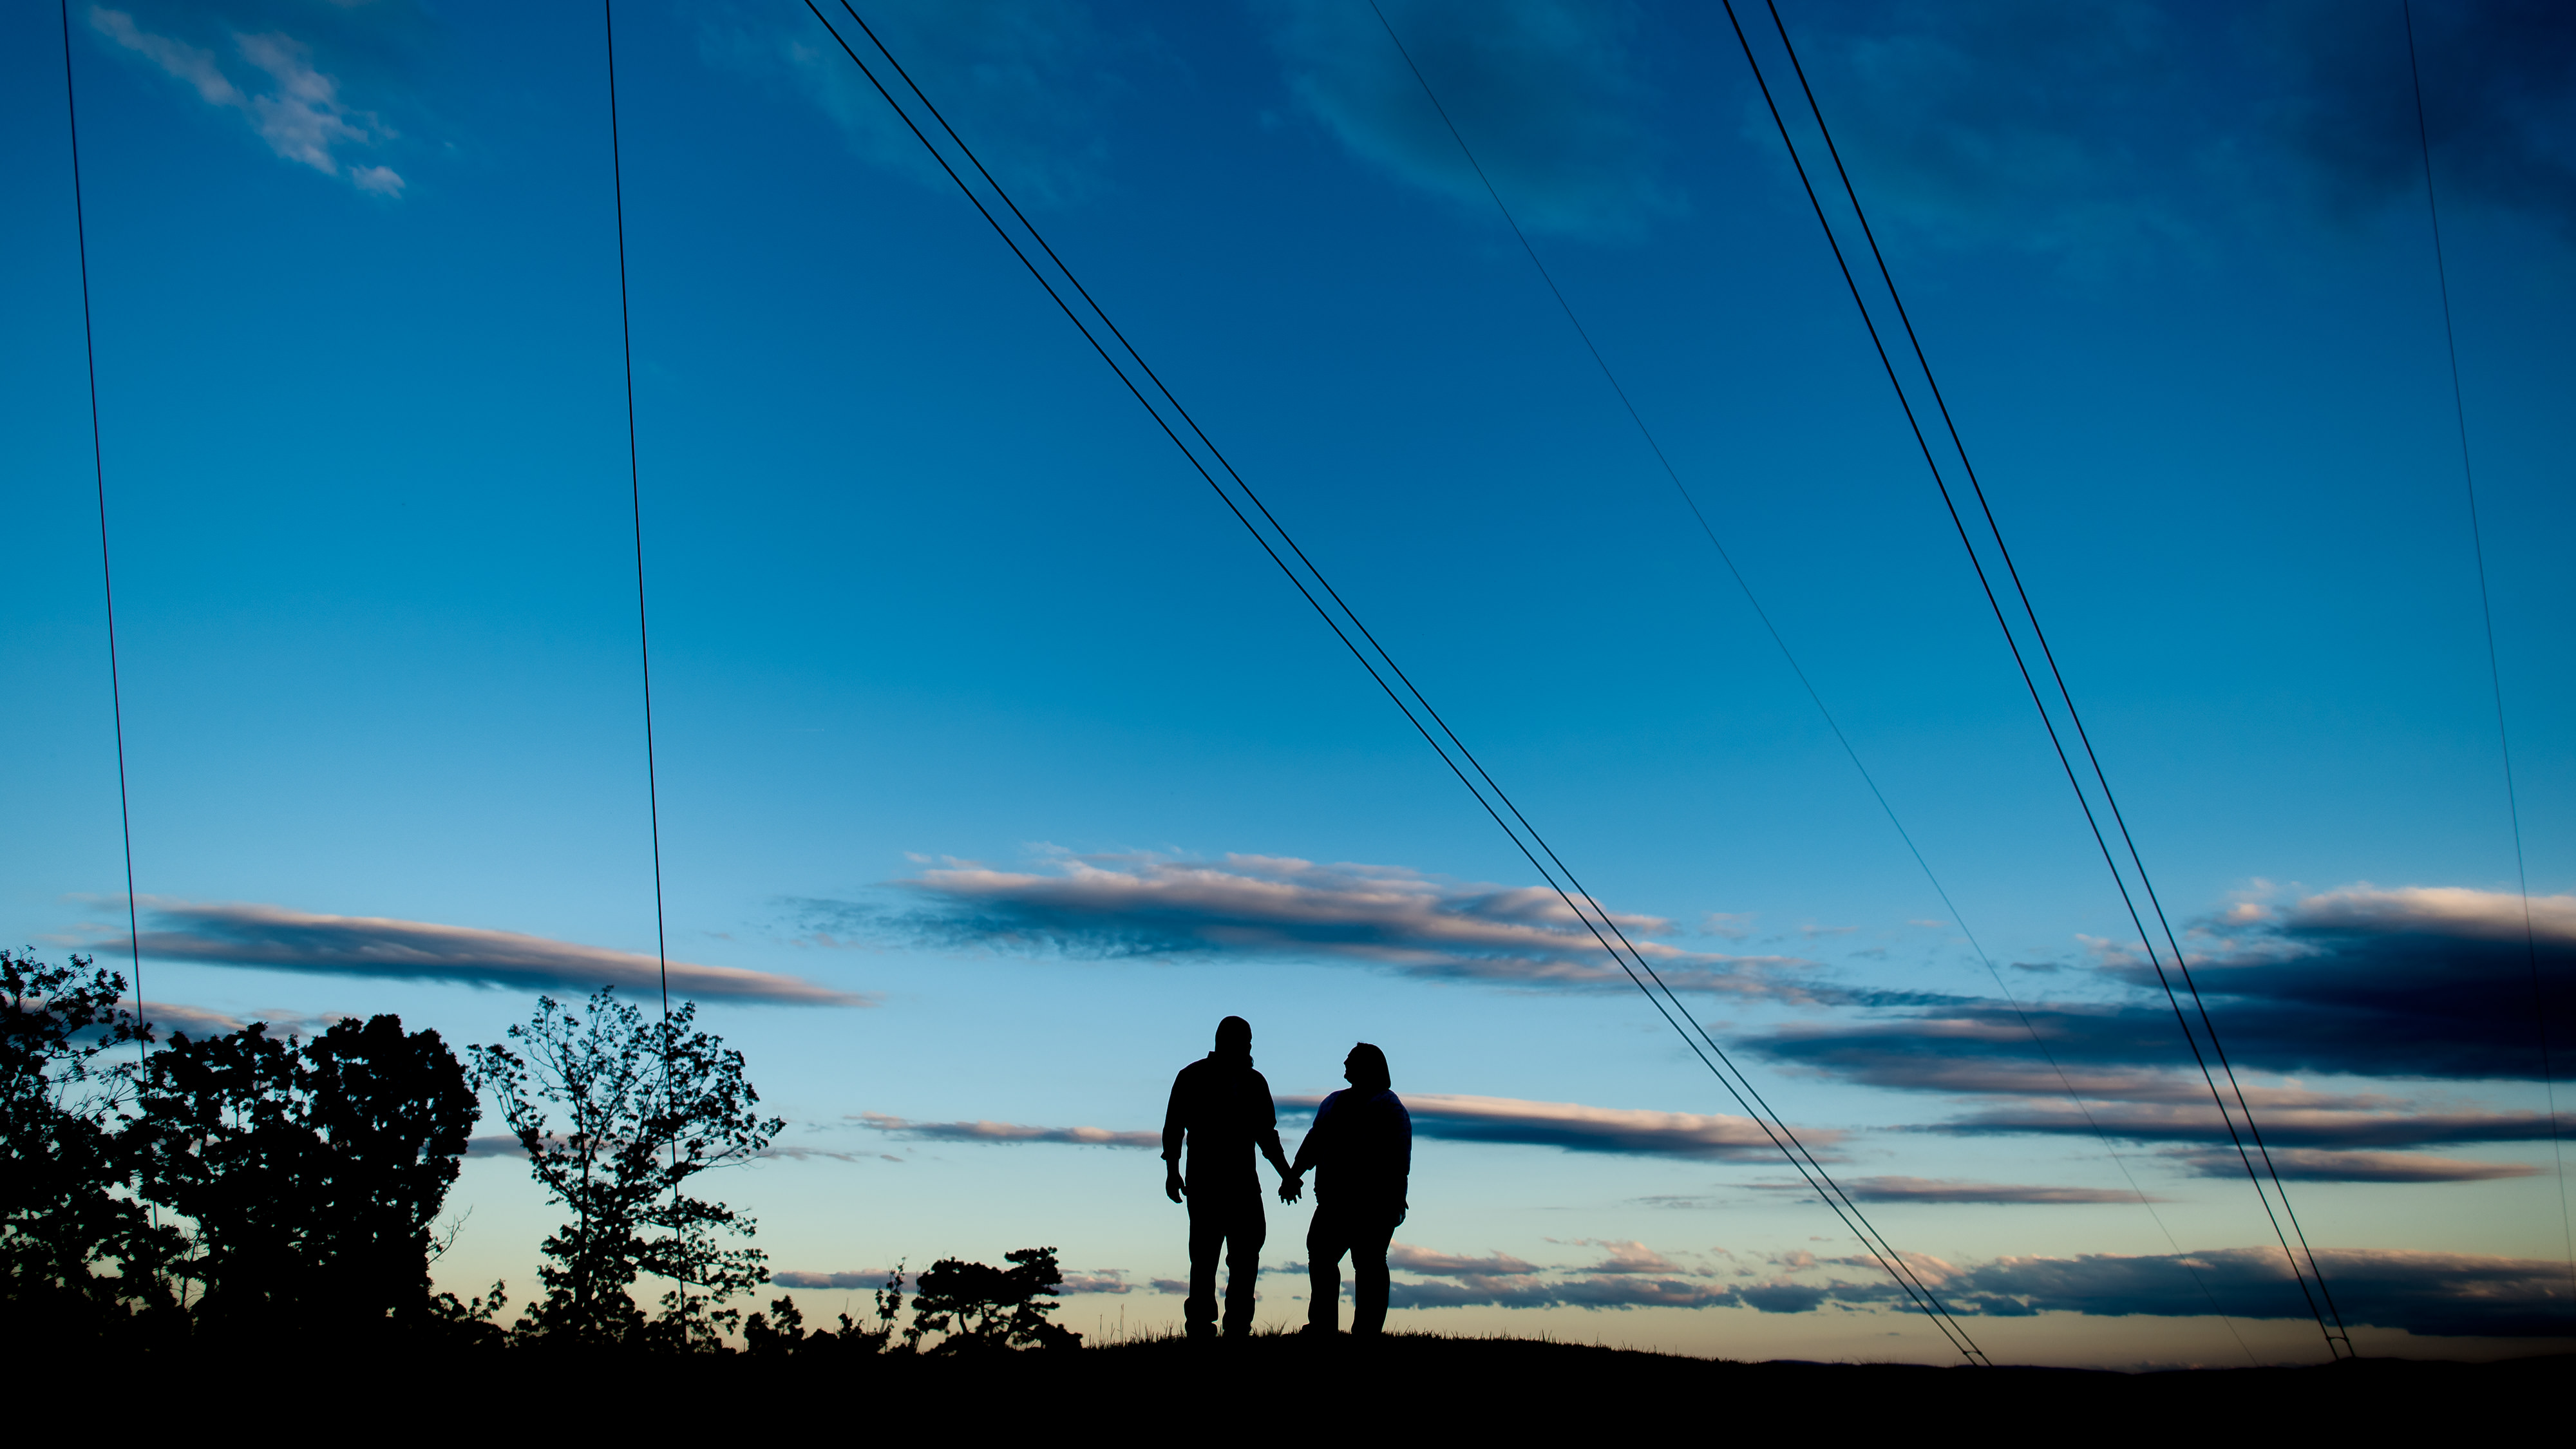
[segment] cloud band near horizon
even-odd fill
[[[1140,854],[1049,856],[1050,871],[1003,871],[969,863],[930,869],[893,885],[912,905],[892,912],[855,901],[807,899],[789,903],[802,924],[830,942],[836,933],[938,947],[972,947],[1083,959],[1297,959],[1369,966],[1416,978],[1529,989],[1633,990],[1574,911],[1549,889],[1456,883],[1402,867],[1232,854],[1212,863]],[[1656,938],[1676,932],[1661,916],[1611,912],[1611,917],[1676,990],[1794,1001],[1812,1000],[1803,958],[1689,952]]]
[[[457,983],[482,986],[589,991],[606,985],[658,992],[663,968],[657,957],[512,932],[374,917],[323,915],[256,903],[199,903],[142,896],[136,901],[153,926],[138,939],[144,957],[206,965]],[[672,994],[690,999],[810,1006],[870,1006],[875,997],[841,991],[792,976],[673,960],[667,966]],[[85,946],[102,954],[132,955],[124,937],[101,937]]]

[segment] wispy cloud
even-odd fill
[[[662,978],[657,958],[517,933],[384,918],[323,915],[253,903],[195,903],[144,896],[138,902],[152,924],[139,940],[146,958],[314,973],[440,981],[519,988],[585,990],[609,985],[656,991]],[[672,960],[667,976],[673,994],[693,999],[837,1006],[873,1005],[875,999],[783,975]],[[110,935],[86,945],[104,954],[128,954],[126,939]]]
[[[2065,1205],[2140,1202],[2140,1193],[2126,1190],[2053,1185],[2007,1184],[1900,1176],[1867,1176],[1840,1180],[1840,1185],[1857,1201],[2004,1205],[2015,1204]],[[1754,1185],[1763,1190],[1806,1194],[1812,1191],[1805,1183],[1764,1183]]]
[[[2319,1149],[2274,1147],[2269,1154],[2271,1166],[2285,1179],[2348,1182],[2456,1182],[2483,1181],[2539,1175],[2544,1169],[2528,1164],[2451,1158],[2411,1152],[2336,1151]],[[2242,1162],[2232,1153],[2204,1152],[2179,1155],[2198,1176],[2236,1179],[2244,1173]]]
[[[2275,0],[2233,7],[2224,18],[2156,2],[2064,6],[2048,0],[1964,0],[1939,6],[1865,0],[1790,15],[1806,66],[1873,212],[1933,238],[2057,254],[2082,264],[2136,250],[2206,249],[2225,233],[2315,217],[2340,220],[2389,204],[2420,207],[2422,178],[2406,43],[2395,8],[2363,13],[2333,0]],[[2563,5],[2501,3],[2417,6],[2415,19],[2434,162],[2450,197],[2536,217],[2576,236],[2576,159],[2564,144],[2567,108],[2576,97],[2576,16]],[[1767,115],[1747,131],[1767,138]]]
[[[1214,863],[1158,856],[1058,854],[1043,874],[958,865],[928,870],[896,886],[920,905],[898,913],[847,901],[806,900],[789,903],[811,931],[1088,958],[1297,959],[1348,962],[1426,979],[1539,989],[1633,990],[1567,904],[1544,888],[1463,884],[1404,868],[1235,854]],[[1654,939],[1674,931],[1663,917],[1614,912],[1614,918],[1675,989],[1789,1001],[1811,999],[1806,959],[1693,954]]]
[[[860,10],[926,93],[1023,204],[1062,204],[1092,194],[1102,185],[1108,161],[1109,110],[1129,89],[1121,69],[1158,58],[1159,49],[1143,34],[1104,26],[1090,7],[1075,0],[876,0]],[[701,55],[711,64],[796,92],[829,116],[866,160],[943,189],[950,185],[914,138],[824,29],[802,9],[717,2],[697,7]],[[882,69],[867,41],[833,6],[823,7],[857,51]]]
[[[1433,1276],[1502,1278],[1536,1274],[1546,1270],[1500,1252],[1478,1257],[1442,1253],[1408,1244],[1398,1242],[1390,1244],[1387,1258],[1391,1267],[1403,1271]]]
[[[1158,1131],[1118,1131],[1086,1126],[1054,1128],[985,1120],[946,1122],[921,1122],[870,1112],[854,1114],[862,1125],[890,1135],[924,1141],[1013,1144],[1039,1143],[1160,1149],[1162,1139]]]
[[[1462,1142],[1543,1146],[1575,1152],[1710,1159],[1761,1158],[1776,1150],[1758,1125],[1744,1117],[1605,1107],[1482,1096],[1405,1092],[1399,1094],[1411,1115],[1415,1137]],[[1842,1134],[1829,1129],[1801,1129],[1801,1138],[1820,1150],[1840,1141]],[[1277,1099],[1282,1111],[1312,1111],[1321,1098],[1292,1094]]]
[[[348,181],[360,190],[387,197],[399,197],[406,183],[391,167],[350,157],[347,152],[378,147],[396,135],[377,114],[349,106],[341,97],[341,81],[315,67],[311,46],[285,33],[228,31],[232,64],[213,51],[142,27],[130,12],[92,5],[84,13],[93,30],[189,87],[206,104],[239,113],[277,156]]]
[[[1635,52],[1636,9],[1624,0],[1505,0],[1467,6],[1444,0],[1382,0],[1382,10],[1490,178],[1526,229],[1618,237],[1638,231],[1648,217],[1678,204],[1659,172],[1656,143],[1643,115],[1651,99]],[[1351,151],[1405,181],[1483,211],[1492,203],[1403,56],[1368,6],[1327,0],[1267,0],[1272,36],[1297,102]]]
[[[872,1270],[832,1272],[796,1271],[778,1271],[771,1274],[770,1280],[773,1285],[793,1289],[820,1290],[872,1290],[884,1287],[890,1276],[890,1270]]]

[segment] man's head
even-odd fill
[[[1346,1079],[1356,1088],[1364,1090],[1386,1090],[1391,1088],[1391,1073],[1382,1050],[1373,1044],[1362,1042],[1354,1046],[1344,1062]]]
[[[1222,1019],[1216,1028],[1215,1047],[1218,1052],[1235,1055],[1249,1055],[1252,1042],[1252,1030],[1248,1021],[1238,1016],[1229,1016]]]

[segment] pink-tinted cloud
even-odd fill
[[[860,1124],[884,1133],[916,1140],[1008,1144],[1041,1143],[1159,1149],[1162,1141],[1159,1131],[1115,1131],[1091,1126],[1043,1127],[987,1120],[944,1122],[920,1122],[872,1112],[854,1114]]]
[[[965,864],[929,869],[898,885],[923,905],[892,916],[844,901],[797,902],[805,921],[819,930],[902,936],[931,943],[1062,954],[1079,958],[1164,957],[1300,959],[1347,962],[1424,978],[1527,988],[1633,989],[1574,911],[1546,888],[1457,884],[1402,867],[1311,862],[1281,857],[1231,854],[1214,863],[1143,855],[1053,856],[1044,871],[1005,871]],[[1660,916],[1611,913],[1640,953],[1677,989],[1782,1000],[1812,999],[1803,958],[1690,953],[1658,939],[1676,928]]]
[[[139,939],[145,957],[204,964],[542,989],[592,990],[605,985],[657,992],[663,975],[657,958],[519,933],[383,918],[324,915],[254,903],[196,903],[148,897],[139,900],[152,926]],[[672,960],[668,966],[668,983],[674,997],[797,1005],[865,1006],[874,999],[784,975]],[[125,938],[110,935],[89,944],[101,953],[128,954]]]

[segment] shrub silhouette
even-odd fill
[[[968,1353],[1016,1347],[1079,1348],[1081,1337],[1046,1318],[1061,1306],[1047,1297],[1063,1284],[1053,1247],[1021,1249],[1004,1255],[1014,1267],[1004,1271],[979,1263],[943,1258],[921,1274],[916,1285],[913,1323],[905,1332],[906,1343],[916,1346],[924,1333],[946,1333],[933,1352]]]

